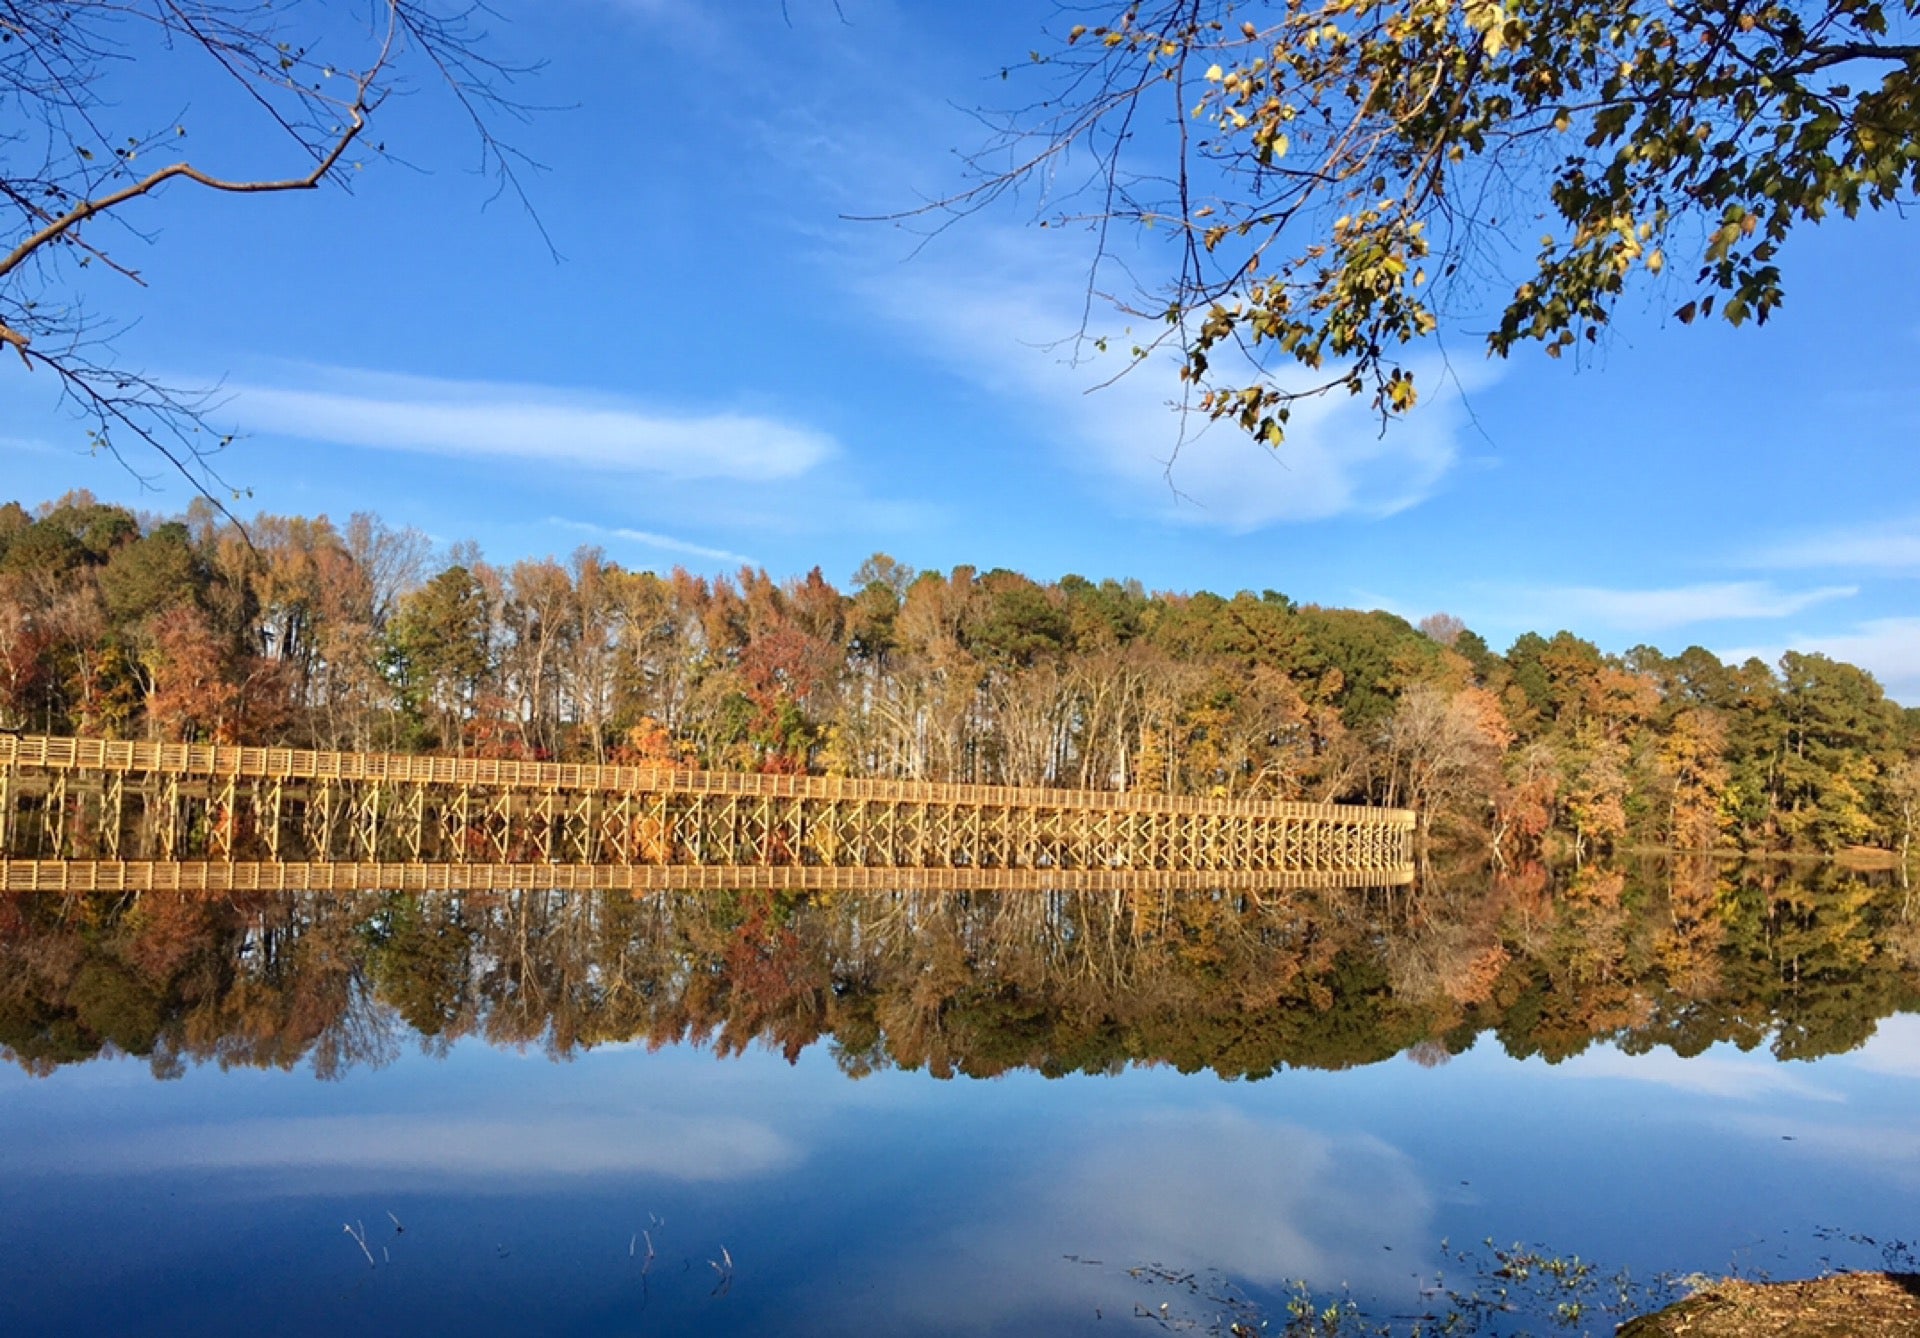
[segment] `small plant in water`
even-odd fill
[[[1819,1227],[1813,1233],[1818,1240],[1867,1248],[1877,1253],[1883,1268],[1887,1271],[1897,1273],[1920,1273],[1920,1252],[1913,1243],[1897,1238],[1884,1240],[1863,1233],[1842,1231],[1835,1228]],[[1840,1267],[1829,1254],[1821,1259],[1824,1268],[1832,1272]]]
[[[1416,1306],[1398,1314],[1378,1302],[1363,1302],[1344,1288],[1334,1295],[1318,1293],[1305,1281],[1296,1282],[1286,1294],[1279,1326],[1242,1288],[1219,1273],[1195,1274],[1155,1265],[1127,1270],[1130,1276],[1146,1285],[1175,1286],[1182,1295],[1173,1303],[1136,1307],[1136,1316],[1155,1320],[1161,1327],[1226,1335],[1280,1334],[1284,1338],[1521,1338],[1527,1335],[1610,1335],[1625,1318],[1658,1309],[1676,1299],[1683,1288],[1665,1275],[1644,1283],[1623,1270],[1608,1275],[1579,1257],[1521,1244],[1498,1248],[1489,1238],[1479,1248],[1456,1251],[1444,1240],[1440,1249],[1457,1282],[1440,1273],[1421,1289]]]
[[[1371,1332],[1366,1327],[1357,1303],[1349,1294],[1338,1301],[1323,1303],[1314,1297],[1306,1282],[1295,1282],[1289,1294],[1286,1307],[1289,1319],[1283,1333],[1290,1336],[1323,1338],[1339,1338],[1343,1335],[1357,1335]]]

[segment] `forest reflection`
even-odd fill
[[[1920,925],[1905,894],[1882,879],[1830,867],[1740,866],[1704,859],[1578,870],[1555,880],[1542,869],[1429,877],[1415,890],[1205,894],[1165,892],[841,895],[760,893],[274,894],[232,898],[23,896],[0,900],[0,1051],[37,1075],[103,1055],[139,1055],[164,1079],[197,1064],[310,1070],[326,1079],[468,1038],[564,1056],[616,1042],[705,1045],[724,1057],[760,1043],[793,1058],[823,1041],[849,1077],[893,1067],[953,1075],[1106,1073],[1139,1063],[1253,1079],[1286,1067],[1340,1069],[1405,1054],[1438,1064],[1489,1034],[1509,1055],[1563,1059],[1605,1040],[1633,1053],[1664,1046],[1690,1056],[1721,1040],[1799,1060],[1855,1048],[1891,1013],[1920,1010]]]

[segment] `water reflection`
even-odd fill
[[[1435,1243],[1431,1197],[1417,1169],[1404,1154],[1371,1136],[1327,1132],[1226,1107],[1197,1110],[1154,1109],[1103,1123],[1031,1182],[1024,1179],[978,1200],[938,1230],[883,1250],[864,1263],[854,1288],[865,1296],[849,1317],[856,1331],[941,1332],[960,1327],[1009,1332],[1036,1331],[1114,1305],[1116,1276],[1148,1262],[1185,1271],[1199,1262],[1254,1288],[1283,1289],[1295,1278],[1334,1278],[1376,1293],[1403,1286],[1411,1273],[1430,1271]]]
[[[1742,870],[1707,862],[1581,871],[1556,888],[1539,869],[1491,879],[1432,880],[1420,891],[1202,895],[1158,892],[856,895],[747,893],[441,895],[287,894],[201,899],[155,894],[116,898],[22,897],[0,903],[0,1048],[35,1074],[108,1052],[142,1056],[162,1078],[196,1065],[309,1068],[324,1078],[389,1063],[411,1046],[438,1053],[467,1036],[562,1057],[607,1043],[702,1044],[725,1056],[759,1043],[792,1058],[822,1041],[850,1077],[895,1067],[951,1075],[1104,1073],[1142,1063],[1256,1079],[1282,1068],[1342,1069],[1407,1052],[1424,1064],[1442,1063],[1490,1031],[1508,1055],[1563,1061],[1607,1039],[1623,1054],[1697,1055],[1718,1041],[1798,1060],[1855,1049],[1920,991],[1920,927],[1866,877],[1837,870]],[[1788,1087],[1796,1080],[1773,1068],[1635,1064],[1636,1080]],[[1599,1075],[1618,1059],[1599,1059],[1569,1071]]]
[[[85,1172],[226,1172],[295,1170],[332,1193],[351,1182],[384,1187],[468,1177],[498,1180],[585,1176],[646,1175],[687,1182],[746,1180],[788,1168],[800,1159],[795,1143],[765,1121],[713,1112],[697,1116],[646,1110],[626,1116],[573,1117],[545,1115],[509,1120],[455,1114],[427,1119],[397,1113],[216,1121],[118,1139],[109,1146],[76,1145],[66,1160],[69,1170]],[[291,1178],[278,1176],[273,1192],[288,1192]]]
[[[282,1331],[1109,1332],[1144,1302],[1205,1320],[1204,1292],[1142,1291],[1127,1269],[1216,1270],[1268,1304],[1295,1278],[1381,1300],[1387,1314],[1421,1313],[1447,1238],[1539,1241],[1632,1269],[1815,1271],[1832,1251],[1817,1226],[1892,1238],[1909,1229],[1919,1161],[1909,1112],[1920,1067],[1920,940],[1898,894],[1839,871],[1742,870],[1705,863],[1430,881],[1417,891],[1224,895],[736,895],[13,899],[0,908],[0,1173],[12,1209],[0,1222],[0,1332],[256,1332],[263,1313]],[[724,1290],[710,1260],[738,1262]]]

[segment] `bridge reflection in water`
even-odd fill
[[[1405,809],[1143,794],[205,745],[159,744],[38,736],[0,736],[0,888],[7,891],[584,888],[974,889],[1163,887],[1180,888],[1382,886],[1411,880],[1414,815]]]

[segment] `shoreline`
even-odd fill
[[[1764,1282],[1724,1279],[1708,1283],[1692,1295],[1651,1314],[1628,1320],[1617,1329],[1617,1338],[1793,1338],[1909,1338],[1920,1333],[1920,1274],[1869,1271],[1796,1281]]]

